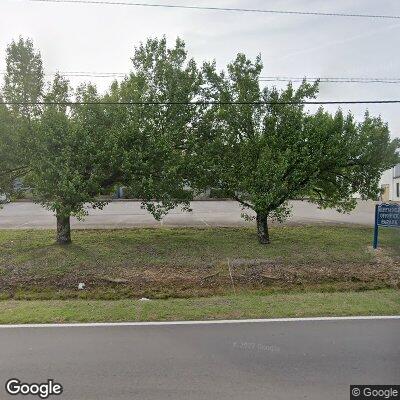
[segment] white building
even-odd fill
[[[393,201],[400,202],[400,164],[398,164],[390,170],[385,171],[381,178],[380,185],[383,190],[382,201],[386,202],[389,201]]]

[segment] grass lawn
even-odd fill
[[[298,293],[266,295],[262,293],[244,293],[237,295],[190,299],[179,299],[155,300],[144,302],[129,299],[108,301],[98,300],[69,300],[25,301],[8,300],[0,301],[0,324],[25,323],[101,322],[136,321],[208,320],[213,319],[235,319],[258,318],[324,316],[377,315],[400,315],[400,291],[393,289],[378,290],[362,292],[332,293]]]
[[[302,225],[298,226],[280,226],[271,228],[272,243],[268,246],[258,245],[254,228],[211,228],[207,229],[179,228],[174,229],[152,228],[117,230],[78,230],[73,232],[73,245],[61,247],[54,244],[54,232],[47,230],[0,230],[0,299],[71,299],[76,298],[112,300],[142,297],[160,298],[223,295],[231,293],[234,285],[236,290],[268,290],[272,293],[277,288],[287,290],[319,285],[328,291],[337,290],[397,287],[400,281],[400,230],[390,229],[381,229],[380,238],[381,250],[375,251],[371,250],[372,229],[363,227]],[[85,290],[77,291],[80,281],[86,284]]]

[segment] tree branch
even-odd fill
[[[234,195],[232,196],[234,200],[235,200],[241,204],[249,208],[253,209],[254,206],[249,203],[246,202],[240,199],[238,196]]]
[[[5,176],[28,168],[28,166],[22,166],[20,167],[19,167],[11,169],[4,171],[0,174],[0,176]]]

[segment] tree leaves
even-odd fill
[[[380,190],[378,184],[382,172],[400,161],[397,152],[399,141],[391,141],[387,125],[379,118],[372,118],[367,113],[363,122],[356,123],[352,115],[344,116],[340,110],[333,116],[321,108],[313,114],[306,111],[300,102],[317,97],[318,81],[310,84],[305,81],[296,89],[290,84],[283,90],[260,88],[259,81],[262,66],[259,58],[252,62],[240,53],[228,67],[228,75],[217,72],[215,64],[204,64],[203,71],[205,81],[204,100],[271,102],[276,104],[239,105],[214,105],[207,110],[204,117],[199,148],[199,158],[208,159],[204,175],[209,177],[206,184],[229,193],[245,207],[252,209],[256,212],[282,221],[289,215],[288,200],[305,197],[323,207],[333,207],[343,212],[352,210],[356,204],[354,196],[357,192],[365,199],[376,199]],[[297,102],[300,104],[277,104],[280,102]],[[199,184],[205,187],[204,180]]]
[[[31,41],[22,39],[11,43],[7,50],[7,70],[2,96],[9,102],[51,102],[60,104],[42,105],[0,105],[0,192],[13,193],[15,178],[22,179],[31,189],[35,200],[61,215],[83,217],[87,214],[86,204],[101,208],[106,204],[99,196],[109,193],[115,185],[123,185],[131,196],[142,199],[143,205],[156,219],[160,219],[170,210],[180,204],[186,210],[195,192],[214,188],[239,201],[245,209],[250,208],[265,218],[286,219],[290,211],[288,200],[305,197],[322,207],[334,207],[341,211],[349,211],[355,206],[354,193],[374,200],[379,194],[378,182],[382,172],[398,162],[399,141],[390,139],[389,129],[383,121],[366,113],[364,121],[356,122],[351,114],[345,115],[339,110],[333,116],[321,108],[313,113],[306,111],[302,102],[318,95],[318,81],[311,84],[304,81],[296,88],[289,84],[285,89],[261,88],[259,78],[263,68],[260,56],[253,61],[241,54],[223,71],[218,71],[215,62],[204,63],[200,69],[193,59],[188,58],[184,42],[179,37],[171,48],[164,37],[160,39],[150,39],[136,47],[132,59],[132,72],[120,83],[114,82],[107,93],[99,94],[93,84],[82,85],[74,91],[63,77],[56,75],[52,84],[45,88],[40,53],[35,50]],[[72,100],[81,103],[71,106],[64,104]],[[162,104],[125,104],[130,102],[139,103],[153,102]],[[247,102],[256,104],[228,104],[235,102]],[[292,102],[296,104],[277,104],[281,102]]]

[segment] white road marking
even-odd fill
[[[15,226],[16,229],[28,226],[33,223],[35,222],[33,221],[31,222],[26,222],[22,224]]]
[[[211,227],[210,224],[207,223],[204,218],[200,218],[200,219],[207,227]]]
[[[47,324],[28,324],[0,325],[0,329],[21,328],[55,328],[78,327],[113,327],[136,326],[163,326],[186,325],[204,325],[227,324],[261,323],[282,322],[312,322],[325,321],[370,320],[396,320],[400,319],[400,316],[350,316],[348,317],[319,317],[295,318],[256,319],[232,320],[216,320],[194,321],[173,321],[151,322],[126,322],[104,323],[81,323]]]

